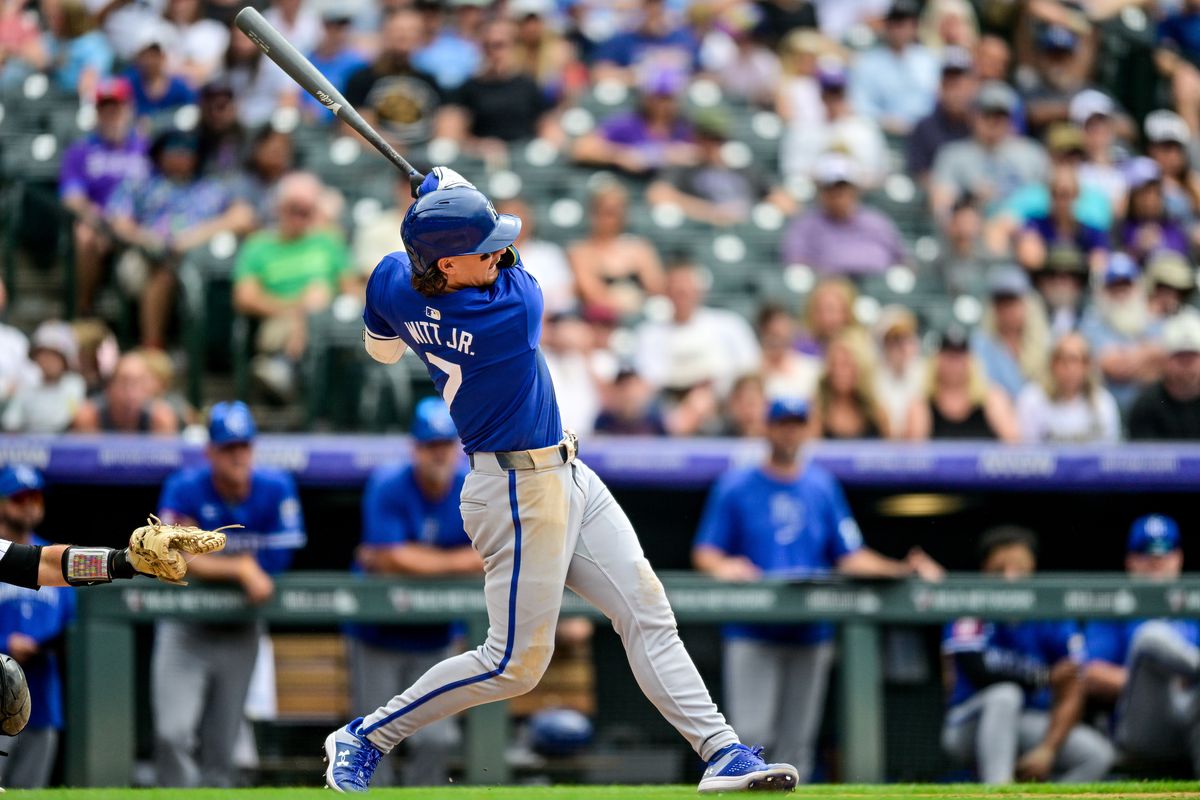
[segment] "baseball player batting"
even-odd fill
[[[519,217],[498,214],[489,199],[453,171],[440,166],[426,176],[401,226],[405,250],[385,257],[370,276],[364,315],[366,351],[377,361],[394,364],[409,347],[421,359],[450,410],[472,467],[459,496],[464,526],[485,565],[485,592],[490,624],[486,641],[479,648],[439,662],[405,691],[376,710],[329,734],[325,743],[327,785],[339,792],[365,792],[382,757],[415,731],[470,707],[523,694],[536,686],[550,660],[565,585],[604,612],[621,637],[638,684],[650,700],[708,764],[699,785],[699,792],[795,788],[798,776],[793,765],[765,763],[759,748],[744,747],[715,704],[680,640],[671,607],[626,515],[597,475],[578,458],[576,437],[562,428],[554,387],[539,348],[543,303],[541,290],[512,246],[520,230]]]

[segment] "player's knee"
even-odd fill
[[[1138,627],[1131,641],[1130,650],[1131,659],[1141,655],[1152,654],[1172,647],[1178,638],[1176,633],[1169,624],[1161,621],[1148,621]]]
[[[1010,713],[1014,715],[1018,714],[1024,706],[1025,701],[1023,689],[1017,684],[1012,682],[1001,682],[993,685],[984,690],[984,702],[988,709],[994,712]]]
[[[525,648],[518,654],[514,654],[506,668],[503,676],[512,697],[527,693],[537,686],[549,665],[554,648],[552,644],[537,644]]]

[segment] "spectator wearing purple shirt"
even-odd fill
[[[890,219],[878,211],[861,205],[854,164],[840,154],[829,154],[819,161],[815,176],[819,188],[817,208],[811,209],[790,224],[783,236],[782,251],[786,264],[804,264],[821,274],[861,275],[879,273],[893,265],[906,263],[908,259],[899,231]]]
[[[132,129],[131,88],[126,80],[117,78],[103,81],[98,85],[95,96],[97,122],[95,131],[68,148],[61,164],[59,194],[62,203],[76,218],[73,231],[77,281],[77,314],[90,317],[101,278],[105,259],[112,250],[112,240],[104,231],[102,221],[106,206],[115,189],[124,179],[143,180],[147,174],[146,141]]]
[[[1080,193],[1080,182],[1076,166],[1069,162],[1060,162],[1054,166],[1049,183],[1050,209],[1047,213],[1029,218],[1016,238],[1015,254],[1018,263],[1027,270],[1036,271],[1045,264],[1048,249],[1057,246],[1073,246],[1085,254],[1096,272],[1101,271],[1106,261],[1109,244],[1107,232],[1079,221],[1075,213],[1075,205]]]
[[[195,103],[197,99],[196,92],[179,76],[168,72],[163,31],[155,25],[141,31],[132,66],[125,74],[132,88],[136,109],[139,116],[145,116]]]
[[[1173,250],[1185,255],[1189,253],[1188,236],[1182,224],[1167,214],[1161,169],[1155,161],[1147,157],[1138,157],[1130,160],[1126,166],[1126,177],[1129,187],[1129,198],[1126,219],[1121,227],[1120,241],[1124,249],[1140,263],[1151,253],[1161,249]]]
[[[223,232],[245,233],[254,224],[254,211],[245,203],[237,200],[224,182],[199,176],[198,141],[193,133],[169,129],[156,137],[149,151],[154,168],[148,180],[122,182],[110,200],[108,209],[113,230],[123,241],[140,249],[151,262],[152,271],[143,289],[140,304],[140,330],[143,346],[156,349],[163,349],[175,288],[174,266],[182,254]]]
[[[573,156],[577,162],[590,165],[613,167],[632,174],[645,174],[661,168],[693,166],[699,162],[699,151],[693,140],[692,126],[680,112],[678,95],[686,85],[686,74],[669,69],[646,74],[642,81],[639,105],[635,111],[621,113],[605,121],[599,129],[579,138],[574,145]]]

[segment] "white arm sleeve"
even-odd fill
[[[375,361],[386,364],[393,364],[400,360],[407,348],[404,342],[398,337],[380,337],[364,327],[363,336],[366,351]]]

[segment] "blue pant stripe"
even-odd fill
[[[504,654],[497,667],[485,673],[450,683],[433,690],[371,726],[361,728],[360,735],[366,735],[395,720],[427,702],[449,691],[493,678],[503,674],[510,659],[514,645],[514,634],[516,622],[517,593],[521,559],[522,530],[517,499],[516,471],[508,471],[509,496],[512,519],[515,533],[513,574],[511,575],[508,614],[508,629]]]

